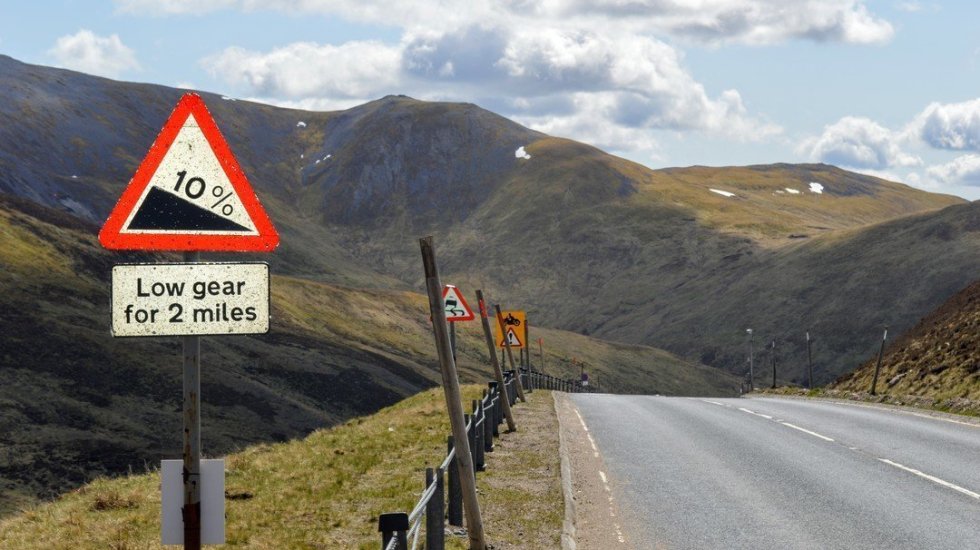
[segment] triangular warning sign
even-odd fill
[[[465,321],[469,321],[474,319],[475,315],[468,305],[459,289],[452,285],[444,285],[443,297],[446,317],[448,322]]]
[[[517,334],[514,328],[508,327],[507,332],[507,338],[512,348],[523,348],[523,343]],[[506,344],[501,337],[499,344],[500,348],[506,347]]]
[[[258,200],[251,186],[200,96],[186,93],[178,103],[101,230],[98,239],[108,249],[210,251],[271,251],[279,244],[279,236]]]

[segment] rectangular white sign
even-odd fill
[[[201,544],[225,544],[224,459],[202,459],[200,480],[201,510]],[[182,508],[184,503],[183,484],[183,460],[163,460],[161,464],[161,539],[163,545],[179,545],[184,543]]]
[[[267,263],[174,263],[170,264],[132,264],[115,266],[112,271],[112,334],[117,337],[246,334],[266,333],[269,329],[269,272]]]

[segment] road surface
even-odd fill
[[[765,398],[743,399],[705,399],[577,394],[571,397],[579,413],[561,421],[583,424],[578,428],[596,444],[607,471],[595,472],[615,497],[627,545],[637,548],[701,549],[944,549],[980,548],[980,425],[868,406],[811,400]]]

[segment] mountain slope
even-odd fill
[[[180,347],[178,338],[113,339],[109,333],[109,274],[113,263],[171,259],[165,256],[109,253],[98,246],[93,225],[67,214],[0,193],[0,346],[0,514],[35,498],[50,498],[97,475],[116,474],[165,458],[179,458],[181,390]],[[205,453],[222,454],[254,442],[290,439],[360,414],[367,414],[439,382],[425,296],[406,291],[360,290],[274,274],[272,282],[272,329],[268,335],[204,337],[202,343],[202,422]],[[610,390],[675,394],[733,395],[738,382],[715,369],[693,364],[656,349],[611,343],[553,330],[532,330],[532,336],[545,338],[548,373],[569,377],[579,374],[568,359],[578,356]],[[483,381],[490,376],[482,333],[474,322],[459,328],[459,367],[465,381]]]
[[[945,231],[946,218],[970,217],[962,200],[819,164],[651,170],[577,142],[544,136],[472,105],[422,102],[395,95],[343,112],[313,113],[269,107],[205,94],[205,99],[282,234],[283,246],[270,260],[276,272],[350,286],[405,289],[421,287],[414,238],[433,233],[440,245],[440,260],[458,285],[494,288],[501,302],[528,304],[538,323],[623,341],[665,347],[688,358],[742,373],[745,323],[760,327],[759,338],[787,340],[796,366],[800,347],[794,341],[807,323],[821,326],[821,340],[833,345],[817,368],[818,380],[827,381],[852,368],[864,349],[863,325],[846,305],[860,303],[862,272],[887,272],[875,306],[897,326],[908,326],[973,277],[969,256],[977,251],[973,230]],[[27,65],[0,56],[0,87],[11,100],[0,106],[0,189],[101,221],[181,92],[156,86],[114,82],[71,72]],[[917,230],[893,235],[879,224],[924,213],[917,225],[934,225],[935,234]],[[955,257],[951,264],[928,253],[935,244]],[[852,288],[845,304],[836,285],[845,280]],[[923,277],[929,280],[929,289],[915,287]],[[916,263],[900,261],[904,254],[919,258]],[[514,155],[523,146],[531,158]],[[720,303],[726,318],[716,315]]]
[[[976,337],[980,328],[980,281],[976,281],[946,301],[938,308],[887,346],[882,362],[878,383],[878,392],[882,393],[929,398],[939,403],[962,399],[980,403],[980,343]],[[851,391],[869,391],[877,357],[872,357],[858,369],[842,377],[832,385],[832,389]]]

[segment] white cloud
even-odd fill
[[[902,146],[906,138],[902,133],[892,131],[867,118],[849,116],[825,127],[823,133],[819,136],[804,140],[798,148],[798,152],[814,160],[845,167],[869,170],[879,170],[895,167],[921,166],[921,159],[902,150]]]
[[[944,104],[932,103],[911,123],[911,131],[932,147],[940,149],[980,151],[980,98],[958,103]]]
[[[448,32],[476,24],[513,26],[523,21],[528,27],[562,24],[572,28],[581,28],[585,25],[607,27],[614,34],[626,31],[637,35],[664,34],[707,43],[736,42],[755,44],[768,44],[797,39],[864,44],[888,42],[895,33],[889,22],[871,13],[861,0],[701,0],[694,2],[650,0],[473,0],[464,4],[447,0],[423,0],[412,2],[397,0],[228,0],[115,0],[118,10],[126,13],[167,15],[172,14],[199,14],[228,9],[251,11],[266,9],[292,13],[332,16],[368,23],[400,26],[405,29],[425,29]]]
[[[57,61],[61,65],[67,68],[101,76],[116,78],[125,72],[131,70],[138,70],[140,67],[133,50],[123,44],[118,35],[114,34],[107,37],[99,36],[88,30],[83,29],[72,35],[68,35],[58,38],[53,48],[48,51]]]
[[[966,155],[960,156],[945,164],[933,166],[927,169],[926,175],[940,185],[951,185],[980,186],[980,155],[971,153]]]
[[[655,32],[707,43],[738,42],[752,44],[771,44],[795,39],[862,44],[886,43],[895,33],[889,22],[870,13],[861,0],[808,0],[789,2],[782,0],[703,0],[696,2],[666,2],[662,0],[557,0],[549,2],[536,3],[534,10],[538,16],[557,17],[602,18],[616,21],[640,32]],[[525,8],[532,2],[516,0],[509,5]]]
[[[291,100],[310,100],[320,98],[343,99],[360,99],[384,94],[399,82],[401,50],[375,41],[353,41],[337,46],[304,42],[291,44],[265,53],[249,51],[238,47],[231,47],[202,60],[202,65],[213,75],[235,85],[243,85],[256,96]]]

